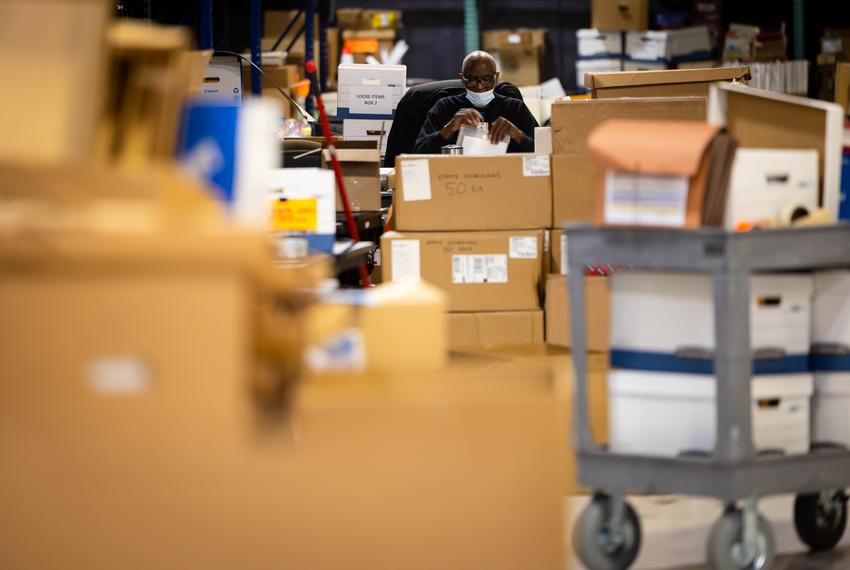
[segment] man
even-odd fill
[[[466,88],[466,93],[441,99],[430,109],[413,149],[417,153],[440,153],[443,146],[456,143],[458,133],[462,125],[475,126],[482,122],[489,123],[489,135],[492,143],[497,143],[506,136],[510,138],[508,152],[534,152],[534,129],[538,124],[522,101],[495,94],[494,90],[499,78],[495,60],[488,52],[475,51],[465,57],[459,77]]]

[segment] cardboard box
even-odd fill
[[[336,11],[337,21],[337,25],[341,28],[348,30],[364,30],[397,29],[402,27],[402,12],[398,10],[385,10],[354,8],[343,8]]]
[[[379,61],[383,61],[382,52],[391,52],[397,41],[397,35],[395,30],[346,30],[342,31],[343,48],[352,54],[355,64],[368,64],[369,55]]]
[[[576,221],[591,222],[594,217],[597,182],[597,176],[595,168],[589,157],[585,155],[564,155],[552,154],[552,161],[553,205],[552,226],[557,227],[567,221]]]
[[[112,9],[105,3],[97,0],[38,3],[21,1],[0,3],[0,19],[3,23],[3,32],[0,36],[0,74],[16,84],[14,88],[4,89],[0,102],[0,124],[6,136],[0,137],[0,159],[14,161],[56,163],[88,160],[94,154],[106,87],[108,69],[107,52],[104,39]],[[37,40],[39,48],[32,46]]]
[[[603,30],[645,30],[649,27],[648,22],[648,0],[593,0],[591,9],[592,21],[591,28]]]
[[[349,200],[353,211],[377,211],[381,209],[380,188],[380,156],[377,148],[363,148],[364,143],[359,140],[352,143],[340,142],[335,145],[337,156],[340,162]],[[322,168],[331,168],[330,153],[326,148],[322,153]],[[336,211],[344,211],[337,191]]]
[[[521,28],[514,30],[487,30],[482,32],[482,46],[485,51],[494,51],[498,52],[501,48],[506,46],[545,47],[547,29],[535,29]]]
[[[406,82],[406,66],[401,65],[340,64],[338,78],[339,85],[337,117],[341,119],[351,118],[392,120],[399,101],[404,93]]]
[[[340,290],[323,297],[320,302],[310,307],[305,316],[305,334],[308,347],[305,356],[307,364],[314,372],[347,372],[400,373],[443,369],[447,365],[448,331],[446,315],[447,297],[443,291],[424,282],[392,282],[365,290]]]
[[[698,227],[702,225],[722,225],[730,176],[736,144],[734,140],[714,126],[700,122],[669,123],[638,120],[612,120],[604,123],[593,132],[588,140],[588,148],[598,173],[596,206],[594,219],[597,224],[672,227]]]
[[[567,232],[562,229],[551,229],[549,242],[550,246],[550,251],[548,273],[563,275],[567,275],[569,270],[569,265],[568,250],[567,246],[568,240]]]
[[[591,89],[592,98],[698,96],[707,97],[710,84],[720,81],[744,81],[749,78],[749,69],[745,66],[725,68],[670,70],[657,71],[593,73],[585,76],[585,86]]]
[[[544,341],[543,311],[538,309],[533,311],[500,311],[453,313],[448,314],[449,330],[449,346],[451,350],[475,349],[538,344]]]
[[[291,95],[290,87],[299,81],[299,68],[294,65],[287,64],[285,65],[263,65],[262,68],[265,75],[261,75],[262,90],[261,95],[279,100],[283,108],[284,117],[290,118],[299,116],[289,100],[279,92],[278,88]],[[251,96],[253,92],[251,80],[251,74],[252,66],[242,63],[242,74],[243,96]]]
[[[493,55],[497,60],[497,65],[500,72],[500,81],[506,81],[519,86],[538,85],[543,78],[541,69],[543,52],[541,47],[532,47],[525,45],[504,45]]]
[[[550,226],[552,199],[549,155],[509,154],[495,157],[475,157],[432,155],[405,155],[397,158],[398,186],[394,199],[394,215],[398,229],[404,231],[466,230],[495,230],[521,228],[544,228]]]
[[[558,101],[552,105],[552,142],[554,154],[586,155],[586,141],[591,131],[607,119],[645,119],[675,121],[704,121],[706,117],[707,99],[700,97],[655,97],[657,98],[621,99],[599,99],[572,101]]]
[[[723,126],[738,140],[741,148],[782,148],[789,149],[816,148],[819,154],[820,199],[821,206],[837,217],[840,203],[841,163],[844,110],[834,103],[754,89],[739,85],[719,85],[713,87],[709,103],[708,121],[714,125]]]
[[[608,277],[596,276],[585,277],[586,327],[586,350],[604,352],[609,350],[611,307],[610,285]],[[545,313],[546,317],[546,344],[570,348],[572,346],[570,318],[571,310],[568,293],[568,277],[564,275],[555,275],[551,274],[546,277]]]
[[[522,311],[540,309],[539,289],[543,263],[543,231],[511,230],[513,231],[404,233],[394,232],[385,233],[381,238],[382,266],[385,281],[425,280],[449,293],[449,311]]]

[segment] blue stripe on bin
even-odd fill
[[[811,364],[814,371],[849,372],[850,372],[850,354],[840,354],[836,355],[822,354],[811,354]]]
[[[613,368],[637,370],[709,375],[714,373],[714,360],[708,360],[683,358],[672,354],[640,351],[617,350],[613,348],[610,355],[610,363]],[[810,358],[808,354],[801,354],[772,359],[757,359],[753,361],[753,374],[781,374],[804,373],[811,370]]]

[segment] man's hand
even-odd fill
[[[472,108],[464,108],[457,111],[453,117],[440,131],[440,135],[444,140],[448,140],[456,133],[457,133],[462,125],[468,125],[474,127],[484,120],[479,112]]]
[[[490,125],[490,140],[492,144],[497,144],[506,136],[518,143],[522,142],[524,133],[521,130],[508,120],[503,117],[499,117]]]

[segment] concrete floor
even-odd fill
[[[643,530],[643,539],[640,554],[633,568],[637,570],[660,570],[664,569],[701,570],[707,567],[705,563],[706,541],[710,527],[723,510],[720,501],[673,496],[654,496],[650,497],[632,497],[628,500],[638,512]],[[850,569],[850,532],[846,533],[838,550],[814,556],[807,554],[804,546],[797,537],[793,525],[793,496],[782,496],[765,499],[760,502],[760,509],[772,525],[778,551],[781,555],[773,566],[773,570]],[[588,501],[584,496],[568,499],[569,524],[567,528],[572,529],[572,521]],[[571,568],[582,568],[576,560]]]

